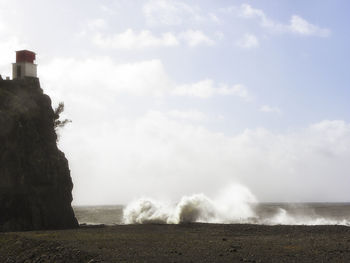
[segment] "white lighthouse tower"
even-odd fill
[[[12,63],[12,73],[13,79],[17,79],[27,77],[37,77],[37,66],[34,62],[36,58],[36,54],[34,52],[27,50],[19,50],[21,51],[16,51],[16,63]]]

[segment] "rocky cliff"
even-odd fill
[[[54,127],[54,114],[49,96],[44,95],[37,78],[27,78],[16,80],[0,80],[0,231],[16,231],[46,229],[57,229],[78,227],[78,224],[71,206],[73,186],[67,160],[64,154],[57,147],[56,141],[57,137]]]

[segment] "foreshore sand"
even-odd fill
[[[0,262],[28,262],[87,262],[91,263],[96,262],[350,262],[350,227],[342,226],[276,226],[229,224],[208,224],[193,223],[189,224],[169,225],[154,224],[136,225],[96,226],[83,226],[78,229],[66,230],[0,233]]]

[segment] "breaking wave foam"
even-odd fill
[[[212,199],[202,194],[197,194],[182,197],[180,201],[176,204],[167,203],[148,198],[142,198],[133,202],[126,207],[123,212],[123,222],[126,224],[139,224],[156,223],[173,224],[194,222],[213,223],[245,223],[274,225],[280,224],[293,225],[343,225],[350,226],[350,220],[346,219],[337,220],[323,217],[298,214],[290,214],[286,209],[278,208],[276,212],[270,215],[261,216],[256,212],[257,200],[253,194],[246,187],[239,185],[233,185],[220,193],[217,197]]]
[[[128,205],[124,211],[124,223],[129,224],[158,223],[163,223],[174,224],[188,222],[226,223],[240,222],[241,223],[246,222],[247,219],[255,215],[251,204],[256,203],[256,199],[247,188],[239,185],[234,185],[225,190],[216,199],[211,199],[203,194],[198,194],[182,197],[180,201],[175,205],[146,198],[140,199]]]
[[[282,208],[279,208],[277,213],[270,218],[263,218],[256,221],[260,224],[277,225],[341,225],[350,226],[350,220],[346,219],[335,219],[318,216],[316,215],[312,216],[308,215],[300,214],[293,215],[289,214],[287,210]]]

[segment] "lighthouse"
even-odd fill
[[[21,51],[16,51],[16,63],[12,63],[12,73],[13,79],[18,79],[26,77],[37,77],[37,66],[34,62],[36,58],[36,54],[34,52],[27,50],[19,50]]]

